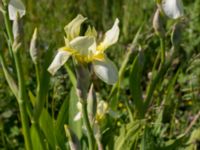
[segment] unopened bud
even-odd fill
[[[97,102],[96,95],[93,84],[92,84],[89,91],[87,99],[87,109],[90,122],[92,124],[93,121],[95,117],[97,108]]]
[[[32,60],[34,63],[35,64],[37,64],[39,56],[39,51],[37,47],[37,36],[38,32],[37,34],[37,28],[35,28],[32,38],[30,44],[30,53]]]
[[[15,19],[14,18],[12,29],[14,40],[15,43],[19,43],[22,35],[23,30],[22,29],[22,23],[20,19],[18,12]]]
[[[87,93],[89,86],[89,72],[87,67],[81,64],[78,64],[76,67],[77,84],[77,94],[80,100],[86,100],[87,98]]]
[[[176,47],[180,44],[181,38],[182,23],[183,22],[177,22],[173,27],[172,34],[171,35],[171,39],[172,45]]]
[[[161,14],[160,9],[158,8],[155,13],[154,15],[153,22],[153,27],[155,31],[158,36],[163,37],[165,36],[165,32],[163,24],[163,20]]]

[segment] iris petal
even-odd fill
[[[118,41],[119,33],[120,29],[119,31],[119,25],[118,27],[119,21],[118,17],[115,21],[115,22],[112,28],[105,33],[105,37],[103,41],[100,45],[99,49],[102,50],[100,49],[104,50],[108,48],[110,46],[114,44]]]
[[[56,73],[58,69],[62,67],[66,62],[70,56],[71,54],[68,52],[63,50],[59,50],[50,66],[49,65],[48,71],[53,75]]]
[[[95,73],[100,79],[108,84],[112,84],[111,85],[117,82],[118,78],[118,71],[114,63],[106,57],[105,58],[105,59],[101,61],[97,60],[94,60],[93,63],[94,71]]]
[[[163,0],[162,3],[162,7],[165,14],[169,17],[173,19],[176,19],[184,15],[183,8],[182,0]]]

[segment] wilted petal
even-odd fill
[[[171,18],[176,19],[184,15],[183,8],[182,0],[163,0],[162,3],[162,7],[164,12],[167,16]]]
[[[101,44],[101,45],[103,49],[104,50],[110,46],[116,43],[118,39],[119,35],[119,28],[118,23],[119,25],[119,20],[118,17],[115,21],[115,22],[112,28],[105,33],[105,37],[102,43]]]
[[[49,65],[48,71],[53,75],[56,73],[59,68],[63,66],[70,56],[71,54],[69,52],[61,50],[59,50],[50,66]]]
[[[69,24],[64,27],[66,28],[64,28],[67,35],[67,38],[70,40],[74,39],[76,37],[80,34],[80,30],[81,24],[88,18],[86,18],[79,14],[80,15],[76,15],[78,16],[72,20]]]
[[[93,61],[94,71],[97,76],[102,80],[108,84],[113,84],[117,82],[118,78],[118,71],[115,65],[112,61],[107,58],[105,58],[105,59],[101,61],[97,60],[95,60]]]
[[[22,18],[25,14],[26,12],[25,7],[21,0],[10,0],[8,7],[9,15],[10,20],[15,20],[17,17],[17,13],[18,13],[20,18]]]
[[[70,44],[71,47],[76,50],[82,55],[87,56],[90,50],[91,51],[96,49],[96,44],[95,39],[94,37],[84,36],[80,36],[76,38],[71,41]]]

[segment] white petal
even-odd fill
[[[164,12],[167,16],[171,18],[176,19],[184,15],[183,8],[182,0],[163,0],[162,3],[162,7]]]
[[[90,50],[91,52],[92,50],[97,48],[96,47],[95,38],[90,36],[91,37],[87,36],[80,36],[76,38],[71,41],[70,44],[71,47],[76,50],[82,55],[87,56]]]
[[[118,17],[115,21],[115,22],[112,28],[105,33],[105,37],[102,43],[101,43],[104,48],[104,50],[110,46],[114,44],[118,41],[119,33],[120,30],[119,29],[118,23],[119,25],[119,21]]]
[[[21,0],[10,0],[8,7],[9,15],[10,20],[15,20],[17,16],[17,12],[18,13],[20,18],[22,18],[25,14],[26,12],[25,7]]]
[[[48,70],[53,76],[57,71],[58,69],[63,66],[70,56],[71,54],[66,51],[60,50],[58,50],[58,52],[55,57],[53,61],[49,67]]]
[[[111,85],[117,82],[118,78],[118,71],[115,65],[112,61],[107,58],[103,59],[105,60],[99,61],[97,60],[93,61],[94,71],[95,73],[100,79],[108,84],[112,84]]]
[[[77,15],[77,17],[72,20],[69,24],[64,27],[66,28],[64,28],[67,35],[67,38],[70,40],[74,39],[75,37],[79,36],[80,32],[80,30],[81,24],[88,18],[86,18],[81,15]]]

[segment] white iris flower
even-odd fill
[[[78,62],[79,63],[92,63],[95,72],[98,77],[102,80],[108,84],[113,84],[117,81],[118,77],[118,72],[116,67],[113,62],[106,57],[105,50],[110,46],[116,43],[118,39],[119,35],[119,26],[118,28],[119,21],[117,18],[112,28],[105,33],[105,36],[103,41],[98,45],[97,46],[96,40],[96,36],[97,34],[95,29],[90,27],[88,29],[85,34],[85,36],[80,36],[79,37],[81,24],[87,19],[80,15],[79,15],[74,19],[65,27],[65,31],[67,36],[65,39],[65,46],[58,49],[58,52],[55,57],[48,69],[48,70],[53,76],[57,71],[58,69],[64,65],[70,56],[73,56]]]

